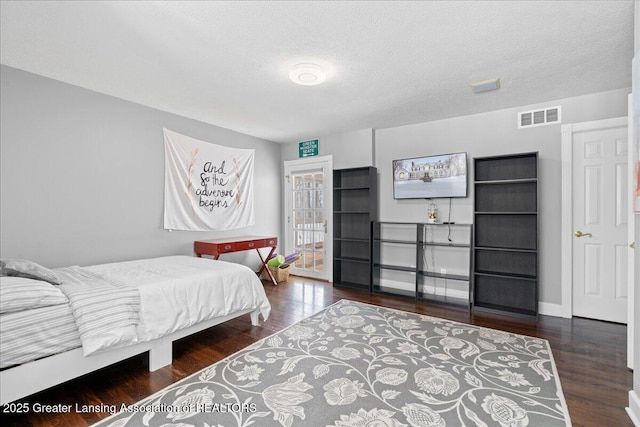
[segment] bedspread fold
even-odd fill
[[[140,319],[140,294],[137,288],[126,283],[106,278],[102,275],[77,266],[55,269],[64,281],[59,287],[67,297],[77,325],[83,349],[83,354],[86,356],[101,350],[133,344],[138,341],[136,329]]]

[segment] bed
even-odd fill
[[[10,402],[141,353],[149,351],[149,370],[154,371],[171,363],[173,341],[248,313],[253,325],[258,325],[260,313],[266,321],[271,309],[262,284],[254,272],[246,266],[227,262],[186,256],[173,256],[84,267],[69,267],[50,270],[31,262],[18,260],[3,261],[0,282],[0,404]]]

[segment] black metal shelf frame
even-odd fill
[[[419,300],[470,307],[470,296],[472,276],[471,267],[473,260],[471,254],[473,231],[473,224],[439,224],[392,222],[373,222],[373,237],[372,292],[380,294],[408,297]],[[425,269],[424,260],[425,251],[429,248],[436,250],[444,249],[467,250],[469,258],[469,270],[468,274],[441,273]],[[425,291],[427,284],[423,278],[432,278],[445,281],[468,282],[469,293],[467,298],[462,298],[429,293]],[[396,245],[414,248],[415,254],[401,264],[384,262],[381,258],[382,247],[386,245]],[[426,230],[438,230],[443,226],[457,228],[463,230],[467,240],[460,242],[429,240],[425,240]],[[410,289],[401,289],[387,285],[381,275],[385,271],[410,274],[403,277]],[[383,236],[385,227],[400,227],[404,232],[403,238],[390,238]],[[410,240],[405,237],[409,235],[414,237]]]

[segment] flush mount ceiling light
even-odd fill
[[[318,85],[325,81],[326,77],[326,73],[322,67],[318,65],[310,63],[303,63],[293,66],[289,74],[289,78],[295,83],[299,85],[308,86]]]

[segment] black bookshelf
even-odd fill
[[[510,155],[474,158],[474,266],[472,300],[474,310],[497,312],[526,317],[538,317],[538,203],[539,199],[538,178],[538,153],[523,153]]]
[[[377,220],[378,208],[377,171],[376,167],[362,167],[358,168],[333,170],[333,213],[334,225],[333,248],[333,286],[351,288],[370,292],[371,284],[371,222]]]

